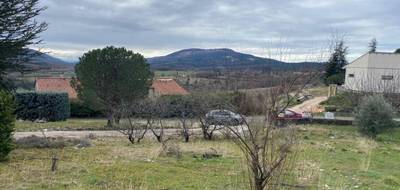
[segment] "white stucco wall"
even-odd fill
[[[354,61],[354,62],[346,66],[346,74],[345,83],[344,87],[348,89],[357,91],[376,92],[393,92],[400,93],[400,54],[378,54],[367,54]],[[383,80],[382,77],[384,76],[393,76],[393,79],[389,80]],[[351,75],[355,75],[352,78]]]

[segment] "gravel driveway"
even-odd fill
[[[290,109],[294,111],[299,113],[306,112],[319,112],[324,111],[319,108],[319,104],[324,101],[328,99],[327,98],[326,96],[322,96],[318,97],[315,97],[311,99],[307,100],[302,103],[291,108]]]

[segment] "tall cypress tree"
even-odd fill
[[[342,40],[337,41],[335,44],[334,50],[326,66],[325,73],[325,79],[324,77],[325,84],[336,84],[340,85],[344,83],[345,73],[345,69],[342,68],[349,63],[346,61],[346,56],[348,52],[348,48],[344,45],[344,41]]]

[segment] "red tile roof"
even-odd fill
[[[156,79],[152,81],[154,82],[153,83],[151,87],[154,91],[155,94],[160,95],[185,95],[190,93],[182,87],[173,79]]]
[[[44,78],[40,78],[36,79],[35,89],[39,92],[67,92],[70,99],[75,99],[77,98],[77,92],[72,88],[70,84],[71,78],[57,77],[48,77]]]

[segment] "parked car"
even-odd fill
[[[306,95],[299,95],[296,100],[299,102],[302,102],[310,99],[314,96],[308,94]]]
[[[240,125],[244,123],[244,116],[240,114],[227,110],[212,110],[206,114],[206,123],[210,125]]]
[[[301,114],[291,110],[285,109],[282,113],[278,114],[276,122],[276,126],[280,127],[284,127],[287,126],[288,122],[291,121],[298,121],[311,120],[312,118],[313,117],[311,112],[305,112],[301,113]]]
[[[280,120],[305,120],[312,119],[312,114],[309,112],[298,113],[294,111],[287,109],[285,110],[279,114],[278,113],[277,119]]]

